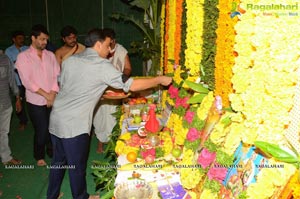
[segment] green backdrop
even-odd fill
[[[83,43],[86,34],[89,29],[96,27],[100,28],[107,27],[115,29],[117,35],[117,39],[125,48],[129,49],[131,41],[143,38],[140,33],[133,25],[112,21],[109,16],[114,12],[118,12],[134,14],[137,17],[143,18],[143,14],[131,9],[123,0],[88,0],[84,1],[80,0],[0,0],[0,49],[5,50],[11,43],[11,32],[15,30],[23,30],[28,36],[32,26],[39,23],[44,25],[48,28],[50,36],[50,40],[55,46],[60,47],[62,44],[60,36],[60,31],[63,26],[68,25],[74,26],[78,31],[78,38],[79,42]],[[142,60],[138,57],[130,55],[133,71],[133,76],[138,76],[142,75]],[[27,37],[26,44],[29,45],[30,41],[29,36]]]

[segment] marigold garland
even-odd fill
[[[228,116],[232,122],[228,125],[217,123],[210,137],[214,143],[223,145],[220,149],[226,153],[233,154],[238,145],[242,141],[247,144],[252,144],[256,140],[266,141],[285,145],[284,132],[290,121],[289,112],[293,106],[293,96],[297,77],[294,72],[300,63],[298,52],[300,46],[297,33],[300,28],[293,17],[271,16],[267,17],[258,12],[247,11],[239,16],[232,19],[229,17],[232,3],[227,0],[219,0],[219,16],[217,34],[217,53],[215,59],[216,68],[215,73],[215,94],[223,97],[223,105],[229,106],[229,99],[235,113],[227,113],[222,116],[221,121]],[[186,40],[187,46],[184,66],[190,71],[188,78],[200,76],[199,65],[202,58],[202,51],[199,47],[203,45],[202,39],[203,29],[198,25],[203,23],[203,1],[186,0],[187,10],[187,33]],[[285,169],[263,169],[258,177],[257,183],[251,184],[247,190],[247,194],[250,198],[271,197],[278,188],[286,183],[295,170],[292,166],[285,164]],[[172,113],[167,126],[173,130],[176,144],[182,145],[188,130],[182,127],[182,117]],[[213,95],[209,93],[208,98],[204,100],[202,110],[197,109],[197,116],[205,119],[208,105],[212,103]],[[184,178],[190,174],[182,172],[185,188],[193,188],[192,183]],[[272,0],[257,0],[254,4],[265,5],[273,4]],[[174,71],[174,65],[169,63],[165,65],[165,70]],[[240,8],[245,8],[247,4],[254,2],[241,1]],[[204,189],[202,196],[211,194],[210,190]],[[281,1],[282,4],[293,4],[293,1]],[[166,47],[176,44],[172,40]],[[177,47],[173,46],[174,54],[174,60]],[[178,74],[176,74],[176,82],[180,81]],[[285,32],[292,28],[295,32]],[[166,13],[172,10],[167,8]],[[282,26],[287,28],[277,29]],[[173,14],[167,14],[173,18]],[[240,0],[235,1],[238,5]],[[168,50],[167,54],[173,52]],[[166,97],[165,101],[171,98]]]
[[[164,50],[168,51],[167,53],[168,57],[166,71],[164,72],[168,73],[172,73],[174,69],[173,68],[174,63],[173,63],[168,60],[174,60],[174,56],[175,40],[176,21],[176,1],[168,1],[168,3],[166,7],[169,10],[165,13],[168,13],[168,31],[165,33],[168,34],[168,40],[166,44],[166,49]]]
[[[164,54],[164,65],[163,63],[164,68],[164,72],[165,74],[169,73],[168,70],[168,49],[167,51],[168,45],[167,45],[169,41],[169,12],[170,12],[169,9],[169,0],[166,0],[165,7],[165,23],[164,40],[164,50],[162,51]]]
[[[181,34],[182,17],[183,7],[183,1],[185,0],[177,0],[176,5],[176,21],[175,36],[174,53],[174,57],[175,65],[179,65],[180,58],[181,42],[182,39]]]
[[[215,94],[221,96],[223,100],[224,107],[229,107],[229,100],[228,95],[233,92],[231,80],[232,76],[232,71],[231,69],[234,64],[235,55],[232,48],[235,42],[235,34],[234,27],[238,20],[238,17],[231,18],[228,11],[232,10],[232,1],[226,0],[222,0],[224,1],[220,1],[218,6],[219,10],[219,17],[217,22],[218,26],[216,31],[217,35],[216,46],[215,69],[215,91],[214,89]],[[239,5],[239,0],[234,1]]]
[[[232,68],[233,74],[231,80],[235,93],[229,95],[232,108],[236,111],[240,112],[242,121],[230,125],[230,133],[226,136],[227,142],[224,147],[230,151],[232,146],[241,139],[244,143],[251,144],[257,140],[288,146],[284,133],[291,120],[289,113],[293,106],[293,96],[295,92],[295,86],[297,79],[295,72],[298,66],[299,60],[299,51],[298,32],[300,29],[296,22],[296,18],[288,16],[264,16],[263,11],[252,11],[249,9],[239,17],[239,20],[234,27],[236,32],[234,50],[235,54],[238,55],[235,59],[235,63]],[[291,165],[286,165],[280,170],[280,177],[275,177],[279,172],[274,169],[262,169],[259,175],[256,183],[250,185],[247,190],[247,195],[251,198],[270,198],[278,188],[286,183],[294,171]],[[261,5],[270,5],[274,2],[270,0],[261,0],[254,3]],[[240,8],[246,8],[248,3],[253,3],[250,1],[241,1]],[[279,4],[294,4],[294,1],[281,1],[275,2]],[[293,32],[287,32],[285,31],[293,28]],[[280,179],[280,181],[275,181],[275,179]]]
[[[164,48],[165,44],[164,40],[165,30],[165,4],[162,4],[161,13],[161,22],[160,26],[161,42],[161,52],[160,67],[162,68],[160,68],[163,72],[164,66]]]

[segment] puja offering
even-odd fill
[[[125,182],[118,185],[117,186],[114,192],[116,199],[151,199],[153,194],[153,190],[151,186],[149,184],[142,180],[132,180]]]

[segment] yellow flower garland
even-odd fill
[[[168,33],[168,40],[165,46],[166,46],[166,48],[165,50],[167,51],[168,59],[173,60],[174,60],[174,55],[175,41],[175,37],[176,19],[176,1],[173,1],[171,0],[167,2],[169,4],[166,6],[168,9],[168,29],[166,33],[167,35]],[[173,65],[171,62],[167,61],[166,73],[172,73],[174,69],[173,70]]]
[[[187,19],[186,24],[187,22],[187,27],[186,42],[187,48],[185,51],[185,67],[190,70],[190,76],[194,76],[199,77],[200,75],[200,65],[202,58],[202,48],[203,42],[202,38],[203,30],[203,19],[204,13],[203,8],[204,0],[186,0],[187,14],[186,12]]]
[[[163,72],[164,64],[164,47],[165,43],[164,43],[165,27],[165,4],[162,4],[161,13],[161,22],[160,27],[161,43],[161,51],[160,66],[162,68],[160,68]]]

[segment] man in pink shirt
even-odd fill
[[[46,166],[45,157],[46,152],[51,159],[52,155],[52,147],[48,128],[49,126],[49,118],[52,105],[59,89],[58,84],[58,76],[60,72],[60,67],[53,53],[45,49],[47,44],[47,40],[49,36],[47,29],[42,25],[39,24],[32,27],[31,38],[32,42],[30,48],[20,53],[17,58],[16,65],[22,82],[26,89],[26,98],[29,116],[33,125],[35,133],[34,134],[34,157],[37,161],[38,166]]]

